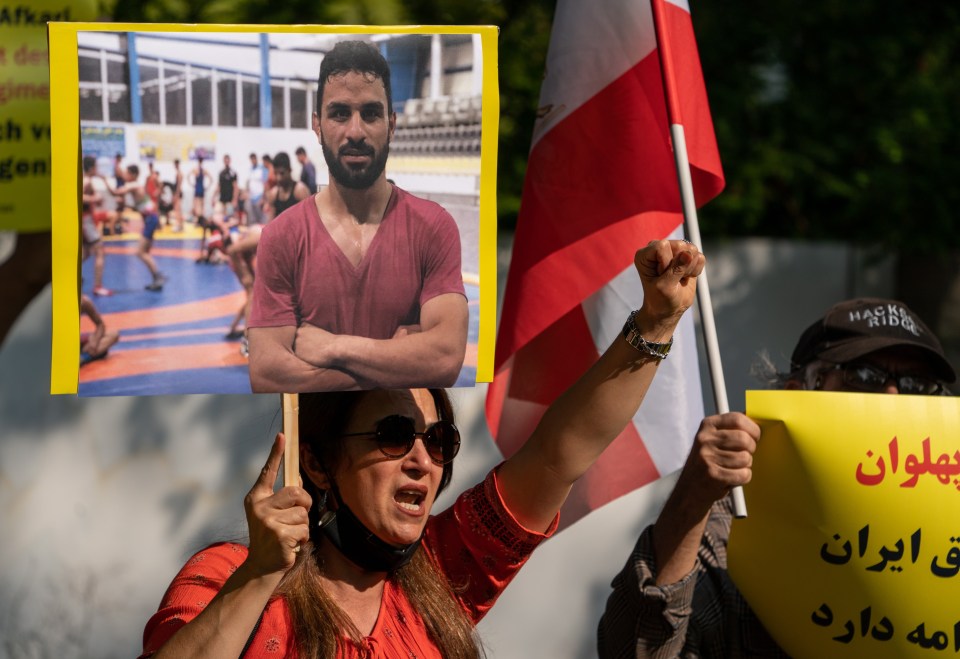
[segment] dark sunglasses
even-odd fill
[[[876,393],[882,391],[888,381],[892,380],[896,383],[899,393],[915,395],[937,395],[944,392],[944,385],[939,381],[921,376],[890,373],[874,365],[852,363],[854,364],[838,364],[826,370],[837,370],[841,372],[844,384],[849,387],[858,391]]]
[[[422,437],[429,456],[434,463],[441,466],[452,462],[460,449],[460,435],[456,426],[451,421],[441,420],[430,426],[423,432],[416,432],[413,418],[397,415],[392,415],[379,420],[374,431],[350,433],[343,433],[343,437],[362,436],[373,436],[376,440],[380,451],[386,456],[392,459],[402,458],[412,450],[417,437]]]

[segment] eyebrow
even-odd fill
[[[383,111],[385,107],[384,103],[380,101],[370,101],[372,102],[363,103],[360,107],[361,110],[376,110]],[[329,111],[345,109],[350,109],[351,105],[348,103],[335,101],[331,101],[326,106],[327,110]]]

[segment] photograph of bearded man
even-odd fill
[[[251,388],[256,392],[291,392],[410,387],[446,387],[455,384],[465,357],[469,312],[462,278],[460,236],[455,220],[442,206],[403,190],[387,179],[385,171],[397,119],[393,107],[389,64],[377,48],[367,41],[341,41],[325,55],[321,63],[313,124],[329,173],[329,185],[279,215],[263,229],[257,254],[257,271],[248,333]]]

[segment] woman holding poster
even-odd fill
[[[667,351],[678,321],[694,299],[696,278],[703,269],[704,257],[684,241],[654,241],[635,256],[644,291],[644,306],[629,316],[622,337],[617,337],[599,360],[548,409],[528,440],[482,482],[462,494],[450,509],[431,516],[435,496],[449,484],[460,441],[449,400],[443,390],[382,390],[300,395],[300,462],[303,487],[289,486],[273,491],[285,440],[278,434],[266,465],[245,501],[250,535],[249,546],[223,542],[195,554],[174,580],[145,630],[144,657],[239,656],[362,657],[373,656],[476,657],[483,654],[474,628],[539,543],[556,530],[559,510],[573,485],[633,417]]]

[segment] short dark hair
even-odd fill
[[[306,155],[306,151],[303,146],[299,146],[295,151],[295,155],[299,156],[300,155]]]
[[[96,166],[97,162],[95,156],[84,156],[83,159],[83,171],[86,172],[93,170]]]
[[[139,176],[139,168],[138,166],[134,164],[130,164],[126,168],[128,172],[137,177]]]
[[[291,169],[291,165],[289,157],[286,152],[278,152],[273,158],[272,160],[274,168]]]
[[[389,65],[379,50],[368,42],[360,41],[340,41],[324,57],[321,63],[318,82],[317,107],[321,107],[325,85],[331,76],[347,73],[352,71],[371,75],[381,80],[384,86],[387,100],[387,110],[389,114],[393,114],[392,95]]]

